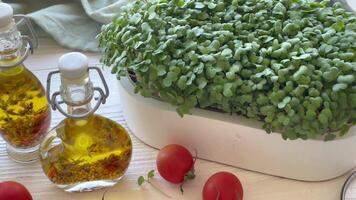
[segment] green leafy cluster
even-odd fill
[[[144,176],[139,176],[138,180],[137,181],[139,186],[143,185],[145,181],[146,182],[150,183],[152,181],[150,180],[154,178],[154,170],[152,170],[148,172],[147,175],[147,176],[146,180]]]
[[[112,23],[103,26],[99,39],[104,52],[102,60],[119,78],[133,72],[137,78],[136,92],[146,97],[157,97],[176,106],[180,115],[186,114],[194,107],[217,109],[228,113],[241,115],[262,121],[267,132],[280,132],[285,139],[294,139],[323,138],[330,141],[339,135],[344,135],[356,122],[356,14],[344,10],[340,4],[332,4],[328,1],[314,2],[299,0],[158,0],[146,2],[139,0],[126,8]]]

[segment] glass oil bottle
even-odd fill
[[[132,152],[132,146],[131,139],[126,130],[119,124],[109,119],[93,113],[98,109],[99,105],[105,102],[109,92],[103,76],[99,68],[93,67],[88,67],[88,60],[86,56],[80,53],[73,52],[63,55],[59,60],[59,71],[52,72],[48,75],[47,94],[53,109],[59,111],[67,117],[48,133],[40,148],[40,157],[43,170],[46,175],[54,184],[68,192],[75,192],[90,191],[115,185],[121,179],[129,165]],[[99,87],[94,87],[90,79],[89,74],[91,70],[98,72],[105,88],[105,92]],[[61,86],[59,91],[53,93],[50,98],[51,83],[52,75],[60,73]],[[61,104],[66,104],[67,108],[67,112],[62,108]],[[97,100],[96,104],[92,109],[91,102]],[[98,99],[93,97],[96,91],[99,95]]]
[[[44,89],[38,79],[24,66],[23,62],[27,57],[37,46],[37,37],[29,20],[22,15],[17,15],[13,16],[13,9],[7,4],[0,2],[0,134],[7,144],[7,151],[10,157],[16,161],[21,162],[30,162],[38,159],[38,148],[42,139],[48,131],[50,124],[51,115],[49,106]],[[21,35],[17,28],[17,25],[24,22],[26,24],[32,36]]]

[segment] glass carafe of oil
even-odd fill
[[[38,44],[36,35],[30,22],[24,15],[13,15],[12,7],[7,4],[0,2],[0,134],[7,144],[7,151],[11,158],[19,162],[30,162],[38,159],[38,148],[41,140],[47,132],[50,125],[50,109],[46,98],[44,89],[38,79],[24,66],[23,62]],[[31,36],[21,35],[17,28],[19,23],[25,23],[29,30]]]
[[[112,186],[118,182],[125,172],[129,165],[132,152],[132,145],[130,137],[125,129],[117,123],[109,119],[93,113],[98,109],[99,105],[105,103],[108,96],[109,92],[102,73],[99,68],[93,67],[88,67],[88,60],[86,56],[80,53],[73,52],[63,55],[59,60],[59,70],[52,72],[48,75],[47,94],[53,109],[59,111],[67,117],[51,130],[42,143],[40,149],[40,157],[43,170],[49,179],[59,187],[69,192],[77,192],[88,191]],[[94,70],[99,74],[105,89],[103,90],[99,87],[94,87],[88,73]],[[60,74],[60,78],[61,82],[60,91],[54,92],[51,96],[51,79],[54,74]],[[92,101],[97,101],[94,107],[90,106]],[[62,107],[64,103],[67,108],[67,112]],[[94,97],[97,93],[99,97]]]

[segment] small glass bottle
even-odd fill
[[[0,2],[0,134],[7,144],[7,152],[12,159],[19,162],[30,162],[38,159],[38,149],[41,141],[49,129],[51,116],[49,105],[45,93],[44,89],[39,80],[22,64],[29,54],[33,52],[33,49],[37,47],[37,37],[29,20],[22,15],[13,15],[12,7],[7,4]],[[21,35],[17,28],[17,25],[24,22],[26,24],[32,36]]]
[[[132,146],[131,139],[127,131],[117,123],[109,119],[99,115],[94,114],[100,104],[105,102],[109,92],[103,76],[99,68],[93,67],[88,67],[88,60],[86,56],[80,53],[73,52],[63,55],[59,60],[59,71],[52,72],[48,75],[47,92],[48,98],[51,103],[53,109],[59,111],[67,117],[51,130],[42,143],[40,149],[40,157],[43,170],[49,179],[59,187],[68,192],[76,192],[89,191],[112,186],[118,182],[124,174],[130,163],[132,151]],[[100,87],[94,87],[89,77],[89,70],[94,70],[98,72],[105,88],[105,93]],[[52,75],[60,73],[61,86],[59,91],[53,93],[52,97],[50,97],[51,83]],[[67,108],[66,113],[60,104],[66,104]],[[97,100],[96,105],[92,109],[91,102]],[[95,91],[99,94],[99,98],[94,98]],[[57,100],[60,95],[61,99]]]

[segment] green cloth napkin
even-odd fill
[[[119,14],[123,7],[134,0],[4,0],[4,2],[9,3],[14,7],[15,13],[27,14],[40,28],[50,35],[60,44],[69,48],[87,51],[99,51],[98,44],[96,37],[100,31],[101,25],[110,22],[112,18]],[[355,6],[354,0],[332,0],[335,1],[340,1],[346,4],[348,3]]]
[[[13,7],[16,13],[26,14],[43,30],[52,37],[60,44],[66,47],[79,50],[90,51],[99,51],[97,38],[95,37],[99,34],[102,24],[109,23],[112,19],[114,17],[120,13],[123,6],[134,0],[70,0],[72,1],[57,0],[4,0],[5,3],[10,3]]]

